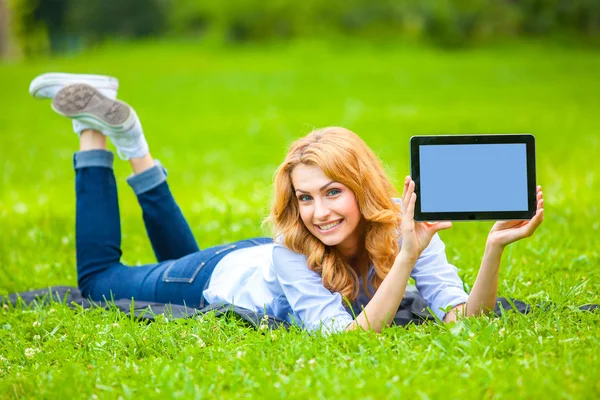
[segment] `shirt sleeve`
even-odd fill
[[[323,286],[321,276],[309,268],[305,256],[294,252],[281,245],[275,245],[273,251],[273,263],[274,271],[282,290],[294,313],[299,317],[304,328],[313,331],[321,329],[323,333],[330,333],[344,331],[353,321],[352,317],[343,306],[341,294],[337,292],[333,293]]]
[[[428,246],[422,253],[412,270],[411,277],[415,280],[417,288],[428,304],[431,309],[440,320],[444,319],[446,312],[441,310],[449,306],[453,307],[466,302],[468,298],[468,294],[464,291],[462,282],[457,273],[457,268],[448,262],[445,252],[445,245],[436,233]]]

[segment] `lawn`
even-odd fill
[[[72,155],[78,144],[69,122],[51,111],[49,102],[32,99],[27,92],[29,81],[40,72],[59,71],[111,74],[121,79],[119,97],[135,107],[141,118],[152,153],[168,168],[170,185],[202,247],[270,233],[260,225],[269,208],[272,175],[291,141],[316,127],[339,124],[356,132],[380,155],[395,183],[409,172],[408,140],[414,134],[533,132],[537,141],[537,178],[545,193],[545,222],[534,236],[506,249],[500,274],[499,294],[535,304],[552,302],[553,306],[526,316],[509,313],[500,318],[470,318],[451,325],[427,325],[385,329],[381,335],[359,332],[323,337],[295,330],[257,331],[232,318],[176,320],[162,318],[151,324],[136,322],[115,311],[93,310],[75,312],[64,305],[0,309],[0,398],[139,398],[156,397],[379,398],[392,397],[468,399],[493,398],[600,398],[600,313],[579,312],[575,306],[600,302],[600,231],[599,212],[600,132],[597,115],[600,105],[600,51],[535,43],[448,52],[424,47],[370,46],[360,43],[278,45],[219,49],[188,43],[114,44],[73,57],[40,59],[24,63],[0,65],[0,294],[61,284],[76,285],[74,258],[74,201]],[[467,289],[474,283],[491,222],[457,223],[442,235],[450,261],[457,266]],[[124,179],[131,173],[126,162],[115,163],[121,208],[124,262],[135,265],[154,261],[143,226],[139,206]]]

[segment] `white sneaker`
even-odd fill
[[[124,102],[106,97],[97,89],[86,84],[75,84],[64,87],[55,94],[52,103],[52,107],[57,113],[72,119],[87,129],[94,129],[100,131],[109,138],[116,147],[120,158],[127,160],[134,157],[141,157],[148,153],[148,148],[138,116],[132,108]]]
[[[53,99],[60,90],[66,86],[78,83],[84,83],[96,88],[105,96],[111,99],[116,99],[119,85],[118,79],[110,76],[82,74],[64,73],[45,73],[34,78],[30,84],[29,91],[33,97],[45,99],[48,98]],[[75,133],[80,134],[83,130],[96,128],[76,119],[73,119],[73,129]]]
[[[117,78],[108,76],[83,74],[61,73],[45,73],[34,78],[30,84],[29,91],[32,96],[36,98],[48,98],[52,99],[63,87],[74,84],[81,83],[91,86],[97,89],[105,96],[112,99],[116,99],[119,83]]]

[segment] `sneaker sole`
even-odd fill
[[[52,102],[52,109],[59,114],[69,118],[85,120],[101,125],[113,130],[126,130],[132,127],[135,122],[135,118],[130,118],[132,115],[130,108],[127,104],[117,100],[113,100],[106,97],[95,88],[85,84],[73,84],[65,87],[58,92]]]
[[[38,93],[42,90],[49,87],[58,85],[65,86],[78,83],[87,83],[101,89],[118,90],[119,84],[118,79],[113,77],[100,75],[84,74],[58,73],[45,73],[34,78],[29,87],[29,91],[32,96],[46,98],[43,96],[38,96]]]

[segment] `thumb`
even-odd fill
[[[426,226],[427,225],[435,232],[442,230],[448,229],[452,227],[452,222],[448,221],[443,221],[439,222],[426,222]]]

